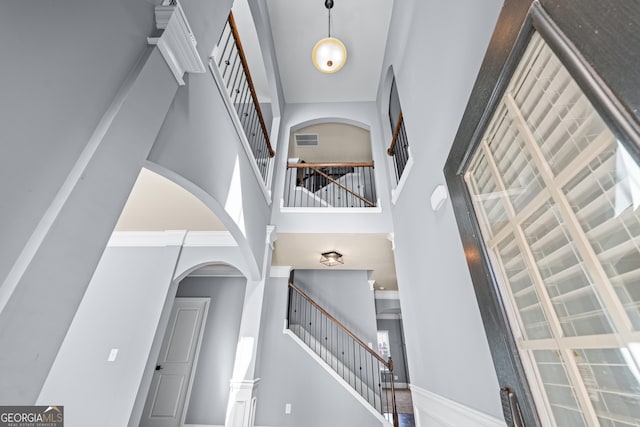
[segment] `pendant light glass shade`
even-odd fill
[[[328,37],[317,42],[312,52],[312,60],[315,67],[320,71],[324,73],[334,73],[340,70],[345,64],[347,57],[347,52],[345,46],[338,38]]]
[[[337,265],[344,264],[343,255],[334,250],[327,252],[321,254],[320,263],[321,263],[329,267],[332,267]]]

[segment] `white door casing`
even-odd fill
[[[209,298],[176,298],[173,306],[168,324],[145,405],[140,427],[175,427],[183,425],[195,370],[209,305]]]

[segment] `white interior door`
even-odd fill
[[[176,427],[182,425],[190,388],[194,363],[197,357],[209,303],[209,298],[176,298],[167,328],[146,402],[140,427]]]

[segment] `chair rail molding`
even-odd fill
[[[178,2],[174,1],[166,1],[162,4],[155,7],[156,28],[161,31],[160,35],[147,38],[148,43],[157,46],[179,85],[185,85],[183,78],[184,72],[195,73],[204,73],[206,69],[196,49],[197,42],[193,34],[183,10]]]

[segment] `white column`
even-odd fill
[[[262,278],[258,281],[247,281],[246,289],[235,361],[232,378],[230,382],[230,392],[225,423],[225,427],[253,427],[255,412],[257,387],[260,379],[255,377],[256,364],[259,345],[259,335],[265,285],[270,269],[275,231],[275,226],[267,226],[266,235],[266,246],[262,269]]]

